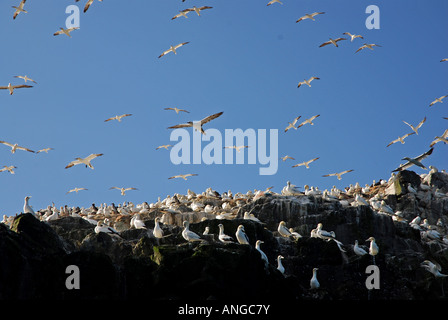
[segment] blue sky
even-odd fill
[[[301,187],[307,184],[324,189],[335,185],[342,188],[358,181],[361,185],[388,178],[404,156],[417,156],[427,151],[432,140],[448,127],[448,100],[428,107],[435,98],[448,94],[448,62],[439,62],[448,56],[448,43],[446,39],[448,4],[445,0],[433,1],[285,0],[267,7],[267,1],[216,1],[175,0],[95,1],[86,13],[81,12],[86,1],[27,1],[24,12],[13,21],[14,5],[19,5],[20,0],[0,2],[0,34],[2,41],[0,65],[0,85],[24,83],[16,75],[27,75],[37,81],[33,88],[16,90],[11,97],[6,90],[0,91],[0,139],[36,150],[52,146],[50,153],[10,152],[10,148],[0,144],[0,165],[17,165],[16,174],[0,173],[0,214],[13,215],[21,212],[25,195],[32,195],[30,203],[37,210],[51,204],[87,207],[93,203],[152,202],[169,194],[186,193],[187,188],[199,193],[210,187],[220,192],[231,190],[235,193],[274,186],[274,191],[280,192],[287,180]],[[171,144],[168,126],[200,119],[223,110],[223,115],[203,127],[219,129],[224,134],[225,129],[278,129],[278,156],[290,155],[297,160],[280,161],[276,175],[259,175],[260,164],[228,165],[174,165],[167,150],[154,150],[158,145]],[[74,4],[81,8],[80,29],[72,32],[72,38],[52,34],[65,25],[66,7]],[[448,146],[439,142],[424,164],[446,169]],[[377,5],[380,10],[380,30],[368,30],[365,25],[368,5]],[[426,116],[427,120],[417,135],[409,136],[404,145],[398,143],[386,148],[389,142],[411,131],[403,120],[415,125]],[[84,157],[92,153],[105,154],[93,161],[94,171],[80,165],[67,169],[63,168],[76,157]],[[301,115],[303,120],[319,113],[314,126],[307,125],[285,133],[284,129],[294,117]],[[365,38],[339,42],[339,47],[319,45],[331,38],[341,37],[343,32],[361,34]],[[213,6],[199,17],[193,12],[186,18],[171,19],[178,11],[194,6]],[[157,57],[170,46],[187,40],[189,44],[159,59]],[[309,20],[294,23],[300,16],[317,11],[326,13]],[[103,122],[107,118],[126,113],[134,114],[120,122]],[[198,173],[187,181],[167,178],[180,173]],[[354,53],[364,43],[376,43],[383,47]],[[340,180],[321,175],[353,169]],[[309,86],[296,87],[299,82],[312,76],[321,77]],[[111,186],[139,188],[123,196]],[[320,156],[309,168],[290,166]],[[190,114],[165,111],[165,106],[188,109]],[[90,190],[65,195],[73,187],[84,187]],[[415,167],[411,168],[420,174],[426,171]]]

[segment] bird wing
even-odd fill
[[[89,8],[93,2],[93,0],[88,0],[88,1],[85,6],[83,12],[85,13]]]
[[[197,9],[201,10],[210,9],[214,7],[207,6],[203,6]]]
[[[292,124],[295,125],[297,122],[301,117],[302,116],[299,116],[295,118],[294,119]]]
[[[82,162],[78,160],[75,160],[71,162],[64,168],[66,169],[74,166],[75,165],[81,164]]]
[[[165,55],[169,53],[171,50],[172,52],[171,48],[165,51],[160,55],[159,56],[158,58],[160,58]]]
[[[104,155],[102,153],[100,154],[91,154],[86,158],[85,159],[86,161],[90,161],[96,158],[97,157]]]
[[[307,162],[308,164],[315,161],[319,159],[319,157],[312,159]]]
[[[292,166],[293,168],[296,167],[305,165],[305,163],[303,162]]]
[[[126,188],[125,191],[134,190],[139,190],[137,188],[131,187],[130,188]]]
[[[320,14],[324,14],[326,12],[315,12],[310,15],[313,17]]]
[[[356,53],[365,48],[367,47],[364,45],[359,48],[357,50],[355,53]]]
[[[182,177],[180,175],[176,175],[176,176],[169,177],[168,179],[172,179]]]
[[[340,175],[354,171],[353,169],[349,169],[351,170],[346,170],[342,172],[339,173]]]
[[[202,123],[200,124],[204,124],[208,122],[209,122],[214,119],[217,118],[223,114],[223,112],[220,112],[209,116],[205,118],[200,121]]]
[[[318,47],[322,47],[327,45],[331,43],[331,41],[328,41],[323,43]]]
[[[413,133],[408,133],[402,136],[401,138],[404,139],[409,136],[415,134],[415,132],[411,132]]]
[[[420,161],[419,162],[427,157],[432,154],[433,150],[433,148],[431,148],[431,149],[415,158],[416,161]]]
[[[187,122],[189,123],[175,125],[170,127],[167,128],[169,129],[177,128],[192,127],[193,125],[193,123],[191,122]]]
[[[344,40],[348,40],[345,38],[338,38],[334,40],[336,42]]]
[[[418,129],[424,124],[426,120],[426,115],[423,120],[417,125],[416,129]]]
[[[310,118],[309,120],[311,121],[320,116],[320,114],[318,115],[316,115]]]
[[[329,174],[323,175],[323,177],[335,176],[338,174],[334,173]]]
[[[399,139],[397,139],[392,141],[385,147],[388,147],[393,144],[399,142]]]
[[[13,147],[13,145],[9,143],[4,141],[0,141],[0,143],[4,144],[10,147]]]
[[[181,43],[175,46],[174,48],[176,49],[180,47],[189,43],[190,42],[183,42],[185,43]]]
[[[26,85],[22,84],[24,85],[19,85],[13,86],[14,89],[21,88],[30,88],[34,86]]]
[[[318,77],[312,77],[308,80],[309,82],[315,79],[317,80],[321,79]]]
[[[18,146],[17,145],[17,149],[30,152],[35,153],[35,151],[29,149],[24,147]]]
[[[112,121],[110,120],[115,120],[116,118],[117,117],[113,117],[109,118],[103,121],[105,122]]]

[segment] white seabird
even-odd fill
[[[319,47],[322,47],[327,45],[332,44],[337,47],[338,47],[337,41],[338,42],[344,40],[348,40],[345,38],[340,38],[334,39],[330,38],[330,40],[321,44]]]
[[[388,147],[393,144],[398,142],[402,142],[400,143],[403,144],[405,143],[404,139],[411,135],[415,134],[415,132],[411,132],[413,133],[408,133],[404,135],[399,137],[395,140],[391,141],[386,147]]]
[[[267,267],[269,263],[268,259],[265,253],[261,250],[260,245],[265,242],[264,241],[258,240],[256,242],[255,249],[261,254],[261,258],[264,262],[265,263],[265,267]]]
[[[167,178],[169,179],[180,178],[184,178],[182,179],[187,180],[187,177],[192,176],[196,176],[199,174],[179,174],[181,175],[177,175]]]
[[[219,112],[219,113],[214,114],[207,117],[199,121],[192,121],[182,124],[175,125],[167,128],[169,129],[182,128],[189,127],[193,127],[196,131],[200,131],[201,133],[205,135],[205,133],[202,127],[204,124],[209,122],[212,120],[217,118],[223,114],[223,112]]]
[[[18,168],[17,167],[12,165],[10,166],[6,166],[5,164],[1,170],[0,168],[0,172],[9,171],[11,175],[12,174],[15,174],[14,169]]]
[[[180,112],[190,113],[190,112],[184,109],[180,109],[176,107],[173,108],[169,107],[168,108],[164,108],[164,110],[171,110],[175,111],[178,115],[179,113]]]
[[[13,19],[16,19],[17,15],[22,12],[27,13],[28,13],[25,9],[24,11],[24,6],[26,2],[26,0],[22,0],[17,8],[17,6],[12,6],[12,8],[16,9],[13,16]]]
[[[308,123],[308,124],[313,125],[315,124],[312,121],[321,115],[319,114],[317,115],[315,115],[310,118],[307,119],[300,124],[297,128],[299,128],[304,125]]]
[[[20,76],[21,75],[17,76],[13,76],[16,78],[20,78],[24,80],[26,84],[27,81],[29,81],[33,82],[37,84],[37,82],[30,78],[26,75],[24,76]]]
[[[436,136],[434,139],[431,143],[429,147],[432,148],[436,143],[441,142],[445,142],[443,143],[448,144],[448,130],[447,128],[441,136]]]
[[[235,234],[237,241],[241,244],[249,244],[249,240],[247,234],[246,236],[245,230],[243,225],[239,225]]]
[[[418,129],[424,124],[426,120],[426,115],[423,120],[422,120],[415,126],[414,126],[410,124],[405,121],[402,121],[411,128],[415,133],[416,134],[418,135]]]
[[[364,39],[362,35],[358,35],[352,34],[348,32],[345,32],[342,34],[350,36],[351,40],[352,43],[354,39],[359,38]]]
[[[273,4],[274,3],[284,4],[278,0],[272,0],[268,2],[267,6],[269,6]]]
[[[229,243],[234,242],[232,237],[229,236],[224,233],[224,226],[221,224],[218,225],[219,229],[219,233],[218,238],[221,242],[225,243]]]
[[[370,237],[365,241],[370,241],[369,252],[370,255],[375,256],[378,254],[379,250],[379,249],[378,245],[377,245],[374,237]]]
[[[87,167],[91,168],[93,170],[94,168],[91,163],[92,160],[98,157],[103,155],[102,153],[100,154],[91,154],[85,158],[74,158],[77,159],[73,161],[68,164],[65,168],[65,169],[73,167],[75,165],[83,164]]]
[[[320,286],[320,284],[317,279],[317,272],[318,268],[313,268],[313,275],[310,281],[310,288],[313,289],[318,289]]]
[[[432,102],[431,102],[429,106],[431,107],[432,106],[436,103],[439,102],[439,103],[443,103],[443,101],[442,100],[447,97],[448,97],[448,95],[443,95],[445,96],[442,96],[436,99]]]
[[[171,147],[173,146],[168,144],[166,145],[161,145],[157,147],[156,146],[156,150],[163,148],[165,148],[167,151],[169,147]]]
[[[106,233],[110,235],[115,235],[120,237],[118,231],[111,227],[106,225],[101,221],[97,221],[97,225],[94,230],[97,234],[101,232]]]
[[[75,188],[70,190],[65,194],[68,194],[74,192],[78,193],[79,191],[84,190],[89,190],[87,189],[82,187],[82,188],[75,187]]]
[[[208,9],[212,9],[213,7],[208,6],[204,6],[200,7],[192,6],[194,7],[183,10],[184,11],[192,12],[192,11],[196,12],[198,16],[201,16],[200,11]]]
[[[251,146],[242,145],[240,146],[225,146],[222,148],[231,149],[235,149],[238,153],[239,151],[240,153],[241,149],[248,148]]]
[[[421,264],[421,266],[431,273],[437,278],[441,278],[448,277],[448,275],[444,274],[441,273],[441,268],[440,264],[436,263],[434,263],[428,260],[424,260]]]
[[[189,242],[192,242],[203,241],[205,240],[201,239],[199,235],[190,230],[189,229],[189,223],[188,221],[184,221],[183,224],[184,230],[183,228],[182,234],[183,238]]]
[[[349,169],[351,170],[347,170],[337,173],[335,173],[323,175],[323,177],[336,176],[337,176],[338,181],[339,180],[343,179],[342,178],[341,176],[346,173],[348,173],[354,171],[353,169]]]
[[[298,19],[296,22],[297,23],[301,21],[306,19],[310,19],[314,21],[315,21],[314,17],[317,15],[323,14],[326,12],[315,12],[311,14],[306,14]]]
[[[24,200],[23,214],[24,213],[30,213],[34,215],[35,215],[35,213],[31,206],[29,204],[29,199],[32,197],[30,196],[26,196]]]
[[[95,0],[88,0],[83,10],[84,13],[87,11],[93,2]],[[81,0],[76,0],[76,2],[78,2]],[[101,2],[104,0],[97,0]]]
[[[106,122],[113,120],[118,120],[116,121],[121,122],[122,118],[132,116],[132,114],[124,114],[120,115],[117,115],[113,117],[109,118],[103,121]]]
[[[134,215],[131,220],[131,226],[134,226],[135,229],[147,229],[147,228],[144,222],[141,218],[140,213],[139,215],[138,213]]]
[[[309,164],[319,159],[319,157],[315,158],[314,158],[310,160],[306,161],[303,162],[292,166],[293,168],[296,167],[301,166],[305,166],[308,170],[309,168]]]
[[[295,125],[297,122],[301,117],[302,116],[297,116],[299,117],[294,118],[293,122],[288,122],[288,126],[285,128],[285,132],[286,132],[290,129],[294,129],[297,130],[297,126],[296,128]],[[294,158],[288,157],[292,159]],[[287,159],[282,160],[284,161]]]
[[[281,157],[282,161],[286,161],[288,159],[294,160],[296,159],[290,156],[286,155],[287,156]]]
[[[294,231],[293,228],[289,228],[289,230],[291,234],[292,237],[296,240],[302,237],[299,233]]]
[[[48,153],[48,151],[53,150],[55,149],[48,147],[50,148],[39,149],[41,150],[36,151],[36,154],[43,152]]]
[[[355,53],[356,53],[366,48],[368,48],[372,50],[373,50],[374,45],[375,46],[380,47],[382,46],[375,44],[365,44],[359,48],[358,49]]]
[[[160,217],[156,217],[155,220],[155,225],[153,230],[153,234],[155,238],[159,238],[157,239],[163,238],[163,232],[162,228],[161,228],[159,223],[160,221]]]
[[[182,46],[187,44],[190,42],[184,42],[182,43],[181,43],[177,45],[173,46],[171,44],[170,49],[169,49],[163,52],[163,53],[158,56],[158,58],[160,58],[165,55],[169,53],[170,52],[174,52],[172,53],[177,54],[177,51],[176,50]]]
[[[0,86],[0,90],[9,90],[10,95],[13,95],[15,89],[24,88],[31,88],[34,86],[26,85],[11,85],[11,83],[9,83],[8,86]]]
[[[308,80],[304,79],[304,81],[298,83],[298,88],[305,84],[309,86],[310,88],[311,86],[310,82],[314,80],[320,80],[320,78],[318,77],[312,76],[314,77],[309,78]]]
[[[301,194],[300,190],[297,189],[295,185],[291,184],[290,181],[287,181],[287,186],[285,186],[282,190],[282,195],[296,195]]]
[[[123,188],[115,187],[110,187],[109,190],[114,189],[120,190],[122,196],[124,196],[126,191],[134,190],[138,190],[137,188],[131,187],[126,188],[122,187]]]
[[[79,27],[74,27],[66,29],[65,29],[61,27],[59,28],[61,29],[53,34],[55,36],[62,34],[64,34],[71,38],[71,34],[70,33],[75,30],[79,29]]]
[[[283,274],[285,273],[285,269],[283,265],[282,264],[281,260],[285,258],[281,255],[278,255],[277,260],[277,265],[278,263],[277,270],[278,270]]]
[[[11,153],[15,154],[16,150],[21,150],[30,152],[35,153],[34,151],[24,147],[19,146],[17,143],[13,144],[9,143],[5,141],[0,141],[0,143],[5,145],[11,147]]]

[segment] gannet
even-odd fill
[[[190,113],[189,111],[182,109],[180,109],[176,107],[175,108],[167,107],[169,108],[164,108],[164,110],[172,110],[176,112],[178,115],[179,113],[180,112]]]
[[[302,116],[299,116],[295,118],[294,119],[292,123],[290,122],[288,122],[289,125],[285,128],[285,132],[286,132],[290,129],[294,129],[297,130],[297,126],[296,128],[295,125],[297,122],[301,117]]]
[[[88,1],[85,6],[83,12],[85,13],[89,8],[93,2],[95,0],[88,0]],[[76,2],[78,2],[81,0],[76,0]],[[102,2],[104,0],[97,0]]]
[[[272,0],[268,2],[267,6],[269,6],[273,4],[274,3],[284,4],[278,0]]]
[[[440,61],[440,62],[444,62],[448,61],[448,58],[445,58]]]
[[[338,181],[339,180],[343,179],[342,178],[341,176],[346,173],[354,171],[355,170],[349,169],[351,170],[347,170],[337,173],[335,173],[323,175],[323,177],[336,176],[337,176]]]
[[[118,120],[118,122],[121,122],[122,118],[125,117],[132,116],[132,114],[123,114],[121,115],[117,115],[113,117],[109,118],[103,121],[106,122],[113,120]]]
[[[337,47],[338,47],[337,41],[338,42],[344,40],[348,40],[345,38],[340,38],[334,39],[330,38],[330,40],[321,44],[319,47],[322,47],[327,45],[332,44]]]
[[[316,15],[323,14],[326,12],[315,12],[311,14],[306,14],[298,19],[296,22],[297,23],[301,21],[306,19],[310,19],[314,21],[316,20],[314,18]]]
[[[293,228],[289,228],[289,233],[290,231],[291,235],[294,239],[295,240],[296,240],[302,237],[299,233],[294,231]]]
[[[10,166],[3,166],[2,170],[1,168],[0,171],[0,172],[9,171],[11,175],[12,174],[15,174],[14,169],[18,168],[17,167],[12,165]]]
[[[432,148],[435,144],[439,142],[443,142],[447,144],[448,142],[448,130],[447,128],[441,136],[436,136],[432,142],[431,143],[429,147]]]
[[[144,222],[141,218],[140,213],[139,215],[138,213],[134,215],[131,220],[131,226],[134,226],[135,229],[147,229],[147,228]]]
[[[363,198],[360,194],[356,193],[355,196],[355,201],[360,205],[364,205],[369,206],[369,202]]]
[[[351,37],[351,41],[352,43],[354,39],[359,38],[364,39],[363,36],[359,35],[352,34],[348,32],[345,32],[342,34],[347,35]]]
[[[169,147],[172,147],[172,145],[168,145],[170,144],[166,145],[162,145],[157,147],[156,150],[163,148],[165,148],[167,151]]]
[[[317,272],[318,268],[313,268],[313,275],[310,281],[310,288],[313,289],[317,289],[321,286],[320,285],[317,279]]]
[[[301,166],[305,166],[308,170],[309,168],[309,164],[319,159],[319,157],[313,159],[297,164],[292,166],[293,168],[296,167]]]
[[[283,157],[280,158],[284,161],[286,161],[288,159],[295,160],[295,158],[291,157],[287,155]]]
[[[290,231],[286,226],[286,225],[285,221],[281,221],[279,224],[277,231],[278,231],[281,236],[289,238],[292,235]]]
[[[29,81],[33,82],[37,84],[37,82],[30,78],[26,75],[24,76],[13,76],[16,78],[20,78],[24,80],[26,84],[27,81]]]
[[[209,231],[209,226],[206,226],[203,233],[201,234],[206,235],[208,235],[210,230]]]
[[[176,19],[182,16],[186,18],[188,18],[187,13],[191,11],[186,9],[184,10],[179,11],[179,13],[170,19],[172,20]]]
[[[199,174],[180,174],[182,175],[177,175],[167,178],[169,179],[180,178],[184,178],[182,179],[187,180],[187,177],[192,176],[196,176]]]
[[[175,46],[170,46],[170,49],[169,49],[165,51],[160,55],[159,56],[158,58],[160,58],[165,55],[169,53],[169,52],[173,52],[174,54],[178,54],[177,53],[176,49],[180,48],[180,47],[189,43],[190,42],[184,42],[182,43],[181,43]]]
[[[0,89],[5,89],[9,90],[11,96],[14,92],[14,89],[25,88],[31,88],[34,86],[26,85],[14,85],[14,86],[9,83],[8,86],[0,86]]]
[[[393,144],[399,142],[401,142],[403,144],[405,143],[404,139],[409,136],[415,134],[415,132],[411,132],[413,133],[408,133],[402,136],[397,138],[397,139],[390,142],[386,147],[388,147]]]
[[[78,191],[84,190],[88,190],[88,189],[81,187],[83,188],[76,188],[78,187],[75,188],[70,190],[65,194],[68,194],[74,192],[78,193]]]
[[[369,254],[373,256],[377,255],[379,251],[379,248],[375,241],[375,239],[374,237],[370,237],[365,241],[370,241]]]
[[[265,242],[264,241],[258,240],[256,242],[255,249],[260,253],[261,257],[261,258],[264,262],[265,263],[265,267],[267,267],[269,263],[268,259],[265,253],[261,250],[260,245]]]
[[[248,148],[251,146],[240,145],[242,146],[226,146],[222,148],[234,149],[238,152],[242,151],[240,150],[244,148]]]
[[[155,225],[153,231],[153,233],[154,237],[159,238],[157,239],[163,238],[163,232],[162,227],[161,229],[159,222],[160,224],[160,217],[156,217],[155,220]]]
[[[123,188],[115,187],[110,187],[109,190],[114,189],[120,190],[121,191],[121,195],[124,196],[126,191],[133,190],[139,190],[136,188],[130,187],[126,188],[122,187]]]
[[[283,267],[281,260],[285,258],[281,255],[278,255],[277,260],[277,265],[278,263],[277,270],[279,270],[283,275],[285,271],[284,265]]]
[[[367,254],[367,253],[363,248],[359,247],[358,242],[358,240],[355,240],[355,244],[353,248],[354,253],[359,256],[363,256]]]
[[[94,168],[91,163],[91,161],[97,157],[104,155],[102,153],[100,154],[91,154],[85,158],[74,158],[77,159],[73,161],[68,164],[65,168],[65,169],[75,166],[73,165],[83,164],[87,167],[91,168],[93,170]]]
[[[300,124],[297,128],[299,128],[304,125],[308,123],[311,125],[315,125],[314,124],[312,121],[321,115],[319,114],[317,115],[310,117],[312,118],[307,119]]]
[[[219,233],[218,238],[221,242],[225,243],[229,243],[234,242],[232,237],[229,236],[224,233],[224,226],[221,224],[218,225],[219,229]]]
[[[301,87],[301,86],[306,84],[306,86],[307,84],[310,88],[311,86],[310,82],[314,80],[320,80],[320,78],[318,77],[314,77],[314,76],[308,79],[309,80],[304,79],[304,81],[298,83],[298,87],[297,85],[298,88]]]
[[[30,152],[35,153],[35,152],[29,149],[24,147],[18,146],[18,144],[12,144],[4,141],[0,141],[0,143],[5,145],[11,147],[11,153],[15,154],[16,150],[21,150]]]
[[[291,184],[290,181],[287,181],[287,186],[285,186],[282,190],[282,194],[285,195],[292,195],[301,194],[300,190],[297,189],[295,185]]]
[[[243,225],[239,225],[235,234],[237,241],[241,244],[249,244],[249,240],[247,234],[246,236],[245,230]]]
[[[65,29],[61,27],[59,28],[61,29],[53,34],[55,36],[62,34],[64,34],[71,38],[71,34],[70,33],[75,30],[80,29],[79,27],[74,27],[66,29]]]
[[[420,123],[418,125],[414,126],[410,124],[405,121],[402,121],[406,124],[418,135],[418,129],[423,125],[426,120],[426,115],[422,121],[420,121]]]
[[[175,126],[168,127],[168,129],[181,128],[188,127],[192,127],[196,130],[201,132],[201,133],[205,135],[205,133],[202,127],[204,124],[209,122],[212,120],[217,118],[223,114],[223,112],[219,112],[219,113],[214,114],[207,117],[199,121],[194,121],[196,122],[191,121],[187,123],[183,124],[173,125]]]
[[[13,19],[16,19],[17,15],[21,12],[28,13],[27,11],[23,9],[26,2],[26,0],[22,0],[17,8],[17,6],[13,6],[11,7],[16,9],[13,16]]]
[[[101,221],[97,221],[97,225],[94,230],[97,234],[101,232],[106,233],[111,235],[115,235],[120,236],[118,232],[118,231],[111,227],[106,225]]]
[[[194,7],[183,10],[185,11],[192,11],[196,12],[199,17],[200,15],[200,11],[208,9],[212,9],[213,7],[208,6],[204,6],[200,7],[192,6]]]
[[[58,219],[59,217],[59,213],[55,207],[52,207],[52,214],[47,216],[45,219],[45,221],[53,221]]]
[[[243,219],[250,220],[260,223],[262,222],[257,218],[254,215],[254,214],[247,212],[245,212],[243,216]]]
[[[412,165],[416,165],[426,170],[428,169],[420,162],[427,157],[432,154],[433,150],[433,148],[430,149],[430,150],[422,154],[417,157],[413,158],[406,157],[402,158],[402,160],[406,160],[408,161],[404,164],[400,164],[399,168],[396,169],[391,172],[394,172],[401,171],[406,169],[412,166]]]
[[[48,153],[48,151],[53,150],[55,149],[51,148],[43,148],[45,149],[41,149],[37,151],[36,150],[36,154],[43,152]]]
[[[35,215],[35,213],[31,206],[29,204],[29,199],[32,197],[30,196],[26,196],[24,200],[23,214],[24,213],[30,213],[34,215]]]
[[[426,270],[433,274],[434,276],[439,278],[439,277],[443,278],[448,276],[448,275],[440,273],[442,268],[441,269],[440,263],[439,265],[436,261],[435,263],[428,260],[424,260],[421,264],[422,267]]]
[[[375,46],[380,47],[382,46],[375,44],[364,44],[364,45],[357,49],[358,50],[354,53],[356,53],[366,48],[368,48],[372,50],[373,50],[374,45]]]
[[[183,224],[184,230],[183,228],[182,234],[183,238],[189,242],[202,241],[204,240],[202,239],[201,239],[199,235],[198,235],[192,231],[189,230],[189,223],[188,221],[184,221]]]
[[[431,102],[429,106],[431,107],[433,105],[438,102],[440,103],[444,103],[443,102],[442,100],[448,96],[448,95],[443,95],[445,96],[441,96],[441,97],[436,99],[432,102]]]

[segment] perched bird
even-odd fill
[[[278,0],[272,0],[268,2],[267,6],[269,6],[273,4],[274,3],[284,4]]]
[[[172,110],[176,112],[178,115],[179,113],[180,112],[190,113],[189,111],[182,109],[180,109],[176,107],[175,108],[167,107],[169,108],[164,108],[164,110]]]
[[[0,86],[0,90],[9,90],[11,96],[12,95],[13,95],[15,89],[24,88],[31,88],[34,86],[26,85],[14,85],[14,86],[9,83],[8,86]]]
[[[110,235],[115,235],[120,237],[120,235],[118,232],[118,231],[111,227],[106,225],[101,221],[97,221],[97,225],[94,230],[97,234],[101,232],[106,233]]]
[[[122,118],[130,116],[132,116],[132,114],[124,114],[120,115],[117,115],[113,117],[109,118],[103,121],[106,122],[113,120],[118,120],[116,121],[121,122]]]
[[[400,164],[400,166],[396,169],[391,172],[394,172],[401,171],[406,169],[412,166],[412,165],[416,165],[426,170],[428,169],[420,162],[427,157],[432,154],[433,150],[433,148],[432,148],[426,152],[422,154],[417,157],[413,158],[406,157],[402,158],[402,160],[406,160],[408,161],[404,164]]]
[[[422,267],[426,270],[434,275],[435,277],[440,278],[448,277],[448,275],[444,274],[441,273],[441,266],[436,261],[435,263],[428,260],[424,260],[421,264]]]
[[[0,172],[9,171],[11,174],[15,174],[14,169],[18,168],[17,167],[12,165],[10,166],[3,166],[2,170],[1,168],[0,171]]]
[[[445,96],[441,96],[441,97],[436,99],[432,102],[431,102],[429,106],[431,107],[433,105],[438,102],[440,103],[444,103],[443,102],[442,100],[448,96],[448,95],[443,95]]]
[[[336,176],[337,176],[338,180],[341,180],[342,178],[341,176],[346,173],[354,171],[353,169],[349,169],[351,170],[347,170],[337,173],[335,173],[323,175],[323,177]]]
[[[319,114],[317,115],[310,117],[312,118],[307,119],[300,124],[297,128],[299,128],[304,125],[308,123],[308,124],[313,125],[315,124],[312,121],[321,115]]]
[[[94,168],[92,164],[91,163],[92,160],[98,157],[103,155],[102,153],[100,154],[91,154],[85,158],[74,158],[77,159],[73,161],[68,164],[65,168],[65,169],[75,166],[73,165],[83,164],[87,167],[91,168],[93,170]]]
[[[48,153],[48,151],[53,150],[55,149],[51,148],[43,148],[45,149],[41,149],[37,151],[36,150],[36,154],[43,152]]]
[[[131,226],[134,226],[135,229],[147,229],[147,228],[139,213],[138,213],[134,215],[131,220]]]
[[[337,47],[338,47],[337,41],[338,42],[344,40],[348,40],[345,38],[340,38],[334,39],[330,38],[330,40],[321,44],[319,47],[323,47],[327,45],[332,44]]]
[[[184,230],[183,228],[182,234],[183,238],[187,241],[190,242],[203,241],[203,239],[201,239],[199,235],[190,230],[189,229],[189,223],[188,221],[184,221],[183,224]]]
[[[185,180],[187,180],[187,177],[192,176],[196,176],[199,174],[180,174],[182,175],[178,175],[170,177],[167,179],[182,178]]]
[[[29,198],[30,200],[31,196],[26,196],[24,199],[23,213],[30,213],[34,215],[35,215],[35,213],[31,206],[29,204]]]
[[[27,11],[23,9],[26,2],[26,0],[22,0],[17,8],[17,6],[13,6],[11,7],[16,9],[13,16],[13,19],[16,19],[17,15],[22,12],[27,13],[28,13]]]
[[[249,146],[242,145],[240,146],[226,146],[222,148],[233,149],[235,149],[237,152],[241,152],[239,151],[244,148],[249,148]]]
[[[160,226],[160,217],[156,217],[155,220],[155,225],[153,230],[153,234],[155,238],[159,238],[157,239],[163,238],[163,231],[161,227]]]
[[[159,146],[155,149],[157,150],[163,148],[165,148],[167,150],[169,150],[167,149],[173,145],[162,145],[160,146]]]
[[[432,148],[436,143],[441,142],[448,143],[448,130],[447,128],[441,136],[436,136],[432,142],[431,143],[429,147]]]
[[[29,81],[33,82],[37,84],[37,82],[30,78],[26,75],[24,76],[13,76],[16,78],[20,78],[24,80],[26,84],[27,81]]]
[[[401,142],[403,144],[405,143],[404,139],[409,136],[415,134],[415,132],[411,132],[413,133],[408,133],[402,136],[397,138],[397,139],[390,142],[386,147],[390,147],[389,146],[398,142]]]
[[[290,124],[285,128],[285,132],[286,132],[290,129],[294,129],[297,130],[297,126],[296,128],[295,125],[297,122],[301,117],[302,116],[299,116],[295,118],[294,119],[292,123],[291,122],[287,122]]]
[[[229,243],[233,242],[233,238],[229,236],[224,233],[224,226],[221,224],[218,225],[219,229],[219,233],[218,238],[221,242],[225,243]]]
[[[287,229],[285,221],[281,221],[279,224],[277,231],[278,231],[281,236],[289,238],[292,234],[288,228]]]
[[[11,147],[11,153],[15,154],[16,150],[21,150],[30,152],[35,153],[35,152],[29,149],[24,147],[18,146],[18,144],[12,144],[4,141],[0,141],[0,143],[5,145]]]
[[[378,254],[379,250],[379,248],[374,237],[370,237],[365,241],[370,241],[369,252],[370,255],[374,256]]]
[[[358,35],[352,34],[348,32],[345,32],[342,34],[350,36],[351,40],[352,43],[354,39],[359,38],[364,39],[362,35]]]
[[[313,275],[310,281],[310,288],[313,289],[318,289],[320,286],[320,284],[318,280],[317,279],[317,272],[318,268],[313,268]]]
[[[314,17],[317,15],[323,14],[326,12],[315,12],[311,14],[306,14],[298,19],[296,22],[297,23],[301,21],[306,19],[310,19],[314,21],[315,21]]]
[[[374,45],[375,46],[377,47],[381,47],[380,45],[374,44],[364,44],[364,45],[357,49],[358,50],[354,53],[356,53],[366,48],[370,48],[369,49],[373,50]]]
[[[85,188],[76,188],[78,187],[75,188],[70,190],[65,194],[68,194],[74,192],[78,193],[79,191],[84,190],[89,190]]]
[[[93,2],[95,0],[88,0],[84,8],[83,12],[85,13],[89,8]],[[76,2],[78,2],[81,0],[76,0]],[[97,0],[102,2],[104,0]]]
[[[278,255],[277,260],[277,270],[279,270],[283,275],[285,271],[284,265],[283,267],[281,260],[285,258],[281,255]]]
[[[410,124],[405,121],[402,121],[406,124],[418,135],[418,129],[424,124],[426,120],[426,115],[422,121],[420,121],[420,123],[418,125],[414,126]]]
[[[298,83],[298,88],[305,84],[309,86],[310,88],[311,86],[310,82],[314,80],[320,80],[320,78],[318,77],[313,77],[315,76],[311,77],[308,80],[304,79],[304,81]]]
[[[247,234],[246,236],[245,230],[243,225],[239,225],[235,234],[237,241],[241,244],[249,244],[249,240]]]
[[[363,248],[359,247],[358,242],[358,240],[355,240],[355,244],[353,248],[354,253],[359,256],[363,256],[367,254],[367,253]]]
[[[62,34],[64,34],[71,38],[71,34],[70,33],[75,30],[79,29],[79,27],[74,27],[66,29],[65,29],[61,27],[59,28],[61,29],[53,34],[55,36]]]
[[[296,167],[301,166],[305,166],[308,170],[309,168],[309,164],[319,159],[319,157],[312,159],[308,161],[303,162],[292,166],[293,168]]]
[[[187,44],[190,42],[184,42],[179,44],[175,46],[172,46],[171,44],[170,49],[169,49],[165,51],[157,57],[160,58],[165,55],[169,53],[170,52],[174,52],[172,53],[177,54],[177,51],[176,50],[182,46]]]
[[[264,262],[265,263],[265,267],[267,267],[269,263],[266,255],[261,249],[261,244],[265,242],[261,240],[257,240],[256,242],[255,249],[260,253],[261,257],[261,258]]]
[[[120,190],[121,191],[121,195],[124,196],[126,191],[135,190],[139,190],[136,188],[131,187],[127,188],[126,188],[113,187],[109,188],[109,190],[114,189]]]
[[[192,127],[196,130],[201,132],[201,133],[205,135],[205,133],[202,127],[204,124],[209,122],[212,120],[217,118],[223,114],[223,112],[219,112],[219,113],[214,114],[207,117],[199,121],[191,121],[187,123],[183,124],[176,125],[169,127],[168,128],[168,129],[181,128],[188,127]]]

